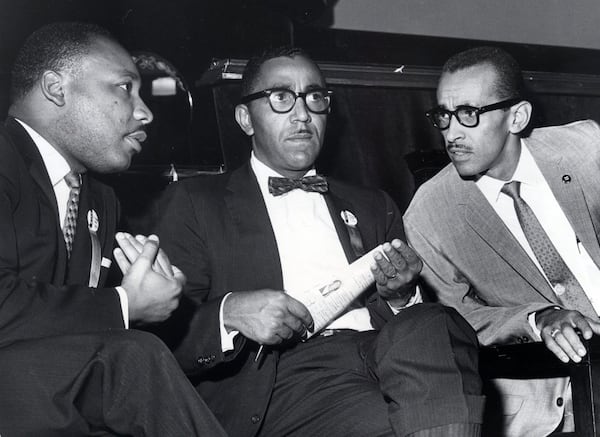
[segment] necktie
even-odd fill
[[[534,254],[559,299],[566,308],[577,310],[589,316],[597,317],[589,300],[579,283],[565,263],[529,206],[520,196],[520,182],[512,181],[504,185],[501,191],[512,198],[519,222]]]
[[[78,204],[81,182],[81,178],[78,173],[70,172],[64,177],[65,181],[70,188],[70,192],[68,201],[66,214],[63,229],[63,233],[68,256],[70,258],[76,228],[78,209]]]
[[[295,189],[300,189],[309,192],[326,193],[328,190],[328,184],[325,178],[319,175],[307,176],[300,179],[292,179],[280,177],[269,177],[268,181],[269,189],[269,193],[276,197]]]

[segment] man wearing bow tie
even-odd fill
[[[476,330],[481,343],[485,345],[542,341],[563,362],[580,362],[586,351],[577,331],[587,339],[600,333],[599,311],[600,251],[597,232],[600,227],[600,129],[594,121],[584,121],[532,130],[529,136],[524,135],[532,114],[532,106],[523,93],[523,77],[518,64],[508,53],[496,47],[479,47],[454,55],[444,66],[437,90],[438,106],[427,113],[434,127],[439,129],[452,162],[421,187],[414,197],[404,217],[408,240],[425,262],[422,275],[441,303],[457,308]],[[558,429],[569,431],[574,423],[568,400],[570,390],[566,378],[548,380],[497,380],[496,384],[502,394],[502,424],[491,427],[485,434],[515,437],[546,436]]]
[[[250,161],[231,173],[187,180],[173,185],[169,191],[159,234],[167,251],[189,278],[185,294],[189,304],[175,314],[165,331],[184,370],[198,378],[197,388],[231,435],[240,436],[479,436],[482,404],[473,331],[454,311],[434,304],[412,305],[417,298],[413,282],[422,264],[404,241],[399,211],[389,197],[381,191],[353,186],[317,175],[313,166],[321,150],[331,97],[318,66],[302,51],[288,48],[273,50],[250,60],[244,72],[241,103],[234,109],[237,122],[253,143]],[[323,331],[314,332],[312,316],[304,305],[284,292],[307,290],[382,243],[385,257],[378,253],[372,260],[375,284]],[[316,335],[302,342],[308,331]],[[325,294],[339,286],[334,282]]]

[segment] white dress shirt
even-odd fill
[[[67,184],[64,178],[71,170],[69,165],[63,156],[44,138],[32,128],[24,122],[17,119],[33,140],[41,155],[45,167],[50,179],[57,202],[60,226],[63,228],[67,209],[70,192],[70,188]],[[120,300],[124,323],[127,329],[129,325],[128,310],[128,298],[125,290],[121,287],[116,287]]]
[[[506,182],[517,181],[521,183],[520,195],[530,207],[560,255],[581,285],[597,313],[600,313],[600,270],[595,264],[579,240],[525,143],[521,140],[521,153],[517,167],[511,181],[502,181],[483,175],[476,184],[495,211],[545,277],[544,273],[531,248],[522,230],[511,198],[500,191]]]

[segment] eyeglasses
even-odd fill
[[[522,98],[512,98],[481,107],[475,107],[468,105],[458,105],[454,111],[448,110],[438,106],[426,112],[426,116],[431,122],[433,126],[440,130],[444,130],[448,128],[450,124],[452,115],[454,115],[459,123],[466,127],[476,127],[479,123],[481,114],[499,109],[503,109],[511,106],[523,100]]]
[[[273,111],[280,114],[290,112],[293,108],[298,98],[302,98],[308,110],[313,113],[318,114],[325,114],[329,112],[331,100],[332,91],[322,88],[313,89],[309,91],[297,93],[291,90],[284,88],[273,88],[261,91],[242,97],[241,102],[245,104],[251,101],[265,97],[267,97],[270,105]]]

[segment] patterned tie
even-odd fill
[[[309,192],[326,193],[328,190],[328,184],[325,178],[319,175],[307,176],[300,179],[292,179],[280,177],[269,177],[268,181],[269,187],[269,193],[276,197],[295,189],[300,189]]]
[[[78,203],[80,191],[81,179],[80,173],[70,172],[64,177],[65,181],[70,188],[69,200],[68,201],[66,214],[63,229],[64,238],[67,250],[68,257],[70,257],[76,228],[78,209]]]
[[[512,181],[504,185],[501,191],[513,199],[515,210],[523,231],[537,259],[559,299],[566,308],[578,310],[584,314],[593,317],[597,317],[590,301],[579,283],[565,263],[529,206],[520,196],[520,182]]]

